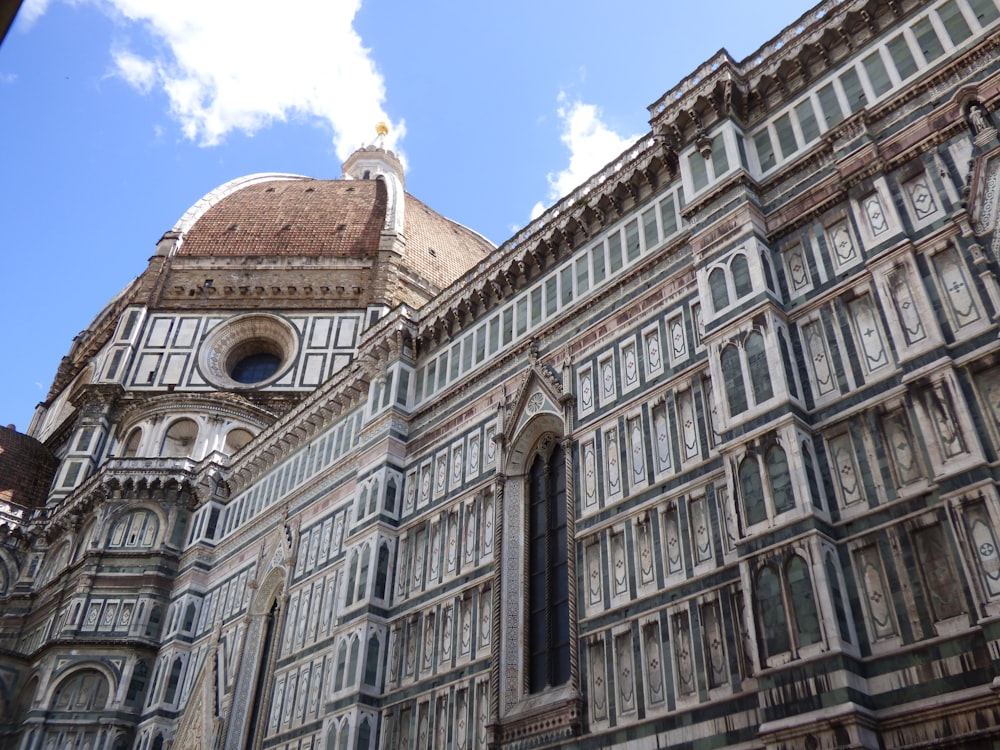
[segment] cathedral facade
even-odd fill
[[[741,63],[722,50],[649,107],[650,131],[592,178],[498,248],[407,194],[401,162],[378,142],[351,155],[337,181],[271,173],[238,178],[203,197],[163,236],[149,265],[74,341],[26,435],[0,428],[0,747],[22,750],[493,748],[973,748],[1000,748],[1000,210],[1000,10],[994,0],[825,0]]]

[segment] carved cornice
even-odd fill
[[[97,472],[56,505],[36,510],[27,525],[28,536],[51,539],[68,530],[78,528],[87,514],[112,497],[126,495],[137,498],[169,499],[191,509],[210,496],[225,496],[227,492],[224,476],[227,458],[221,453],[214,453],[199,462],[186,458],[109,458]]]
[[[678,150],[690,143],[698,132],[727,117],[733,117],[742,122],[755,120],[799,93],[816,78],[903,15],[898,3],[881,0],[828,0],[809,11],[741,62],[736,62],[724,48],[648,107],[653,132],[668,139],[672,148]]]

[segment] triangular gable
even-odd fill
[[[564,420],[564,405],[568,399],[572,399],[572,395],[565,393],[562,384],[554,372],[550,368],[539,361],[537,349],[532,345],[529,356],[529,367],[524,373],[518,390],[513,400],[508,404],[501,432],[504,438],[509,441],[519,434],[528,421],[541,413],[549,413],[561,420]]]
[[[198,677],[184,712],[181,717],[172,747],[176,750],[201,750],[214,747],[217,730],[221,720],[216,714],[216,663],[218,644],[216,635],[213,639],[213,644],[204,660]]]

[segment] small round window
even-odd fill
[[[207,380],[220,387],[231,389],[258,388],[273,383],[294,359],[297,348],[297,334],[285,321],[275,316],[259,314],[252,314],[233,319],[217,327],[206,339],[202,347],[200,363]]]

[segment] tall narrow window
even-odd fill
[[[793,612],[797,642],[799,646],[811,645],[820,641],[821,637],[818,614],[814,597],[808,566],[802,558],[796,555],[789,560],[786,569],[789,598]]]
[[[544,450],[537,454],[531,464],[528,477],[529,515],[528,666],[528,692],[535,693],[548,687],[563,684],[569,679],[569,636],[564,453],[561,446],[554,445],[546,457]]]
[[[709,283],[714,311],[718,312],[729,305],[729,299],[726,279],[724,270],[720,268],[716,268],[709,276]]]
[[[183,664],[178,656],[173,662],[169,675],[164,696],[164,703],[173,703],[175,700],[181,672]]]
[[[389,550],[387,544],[382,544],[379,549],[376,572],[375,597],[382,599],[386,598],[387,592]]]
[[[766,453],[766,466],[775,512],[780,513],[795,507],[795,503],[789,471],[787,457],[784,450],[776,444]]]
[[[773,397],[773,389],[770,376],[770,372],[766,349],[763,336],[755,330],[746,339],[746,351],[749,365],[751,385],[755,403],[759,404]]]
[[[785,609],[782,597],[779,577],[770,566],[765,566],[759,573],[757,583],[757,599],[763,642],[767,657],[789,651],[791,647],[788,633]]]
[[[752,525],[764,521],[767,516],[760,471],[756,456],[748,455],[741,463],[739,467],[739,482],[747,525]]]
[[[736,299],[739,299],[752,293],[753,287],[747,258],[745,254],[740,253],[735,256],[731,263],[730,268],[733,278]]]
[[[739,352],[734,345],[728,345],[723,351],[721,357],[721,364],[730,415],[734,416],[747,410],[748,406]]]

